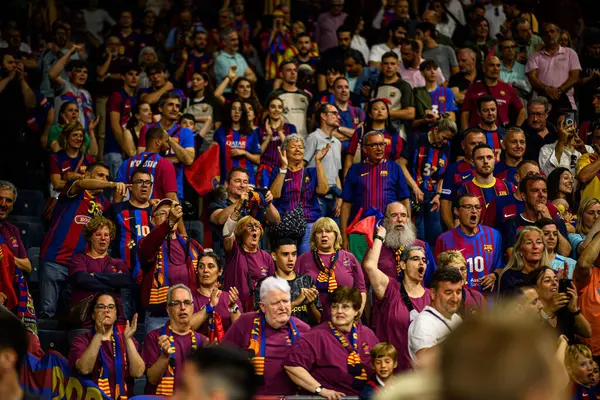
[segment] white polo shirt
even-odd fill
[[[462,322],[462,318],[458,314],[454,314],[450,320],[441,315],[437,310],[427,305],[418,315],[410,325],[408,332],[408,348],[411,359],[416,366],[416,354],[419,350],[433,347],[441,343],[451,331],[457,327]]]

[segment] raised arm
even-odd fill
[[[590,283],[590,280],[594,263],[600,253],[600,237],[596,231],[593,238],[584,249],[577,261],[573,276],[577,289],[580,290],[585,287]]]
[[[48,73],[50,80],[59,86],[62,86],[64,83],[63,79],[60,76],[67,64],[71,56],[82,49],[78,46],[73,44],[73,47],[57,60],[57,61],[51,68]]]
[[[386,274],[379,270],[378,265],[380,255],[383,244],[383,240],[379,238],[385,238],[386,234],[386,229],[382,226],[377,226],[376,235],[373,241],[373,246],[365,255],[363,263],[363,267],[368,277],[375,296],[377,300],[381,300],[384,296],[386,290],[389,283],[389,278]]]

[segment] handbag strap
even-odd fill
[[[441,2],[442,7],[447,14],[453,19],[458,26],[464,27],[465,25],[462,24],[457,18],[449,9],[444,3],[445,2]]]
[[[306,169],[304,166],[302,169],[301,183],[300,190],[300,198],[299,205],[304,208],[303,199],[303,193],[305,178],[305,173]]]

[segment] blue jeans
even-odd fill
[[[321,209],[321,213],[322,217],[328,217],[332,219],[339,225],[339,217],[334,217],[334,213],[337,198],[329,198],[318,196],[317,198]]]
[[[439,209],[435,211],[431,211],[432,206],[431,202],[435,194],[433,191],[424,191],[424,200],[419,211],[415,216],[415,223],[417,230],[417,237],[422,240],[427,242],[432,248],[435,248],[437,238],[443,233],[441,222],[441,215]]]
[[[169,321],[169,317],[154,317],[147,311],[146,310],[145,326],[146,334],[154,330],[161,328]]]
[[[68,299],[67,283],[68,273],[68,269],[66,266],[52,262],[44,261],[42,265],[40,281],[40,298],[41,305],[40,318],[52,318],[56,315],[59,296],[63,296],[64,300]]]
[[[310,222],[312,223],[307,223],[306,230],[304,237],[298,242],[298,256],[302,254],[311,250],[310,245],[310,240],[312,228],[314,224],[314,222]]]
[[[119,153],[105,153],[104,156],[104,161],[105,165],[109,170],[111,178],[114,179],[116,178],[118,170],[121,165],[123,161],[122,155]],[[129,179],[129,177],[126,178]]]

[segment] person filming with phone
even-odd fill
[[[578,304],[578,292],[575,285],[571,279],[562,279],[563,273],[566,277],[566,272],[560,272],[557,274],[550,268],[546,266],[542,266],[528,274],[523,283],[526,286],[530,286],[535,287],[536,291],[543,306],[542,314],[543,320],[556,330],[556,336],[565,335],[571,343],[575,339],[575,335],[586,338],[590,338],[592,334],[592,329],[590,324],[581,312],[581,308]]]

